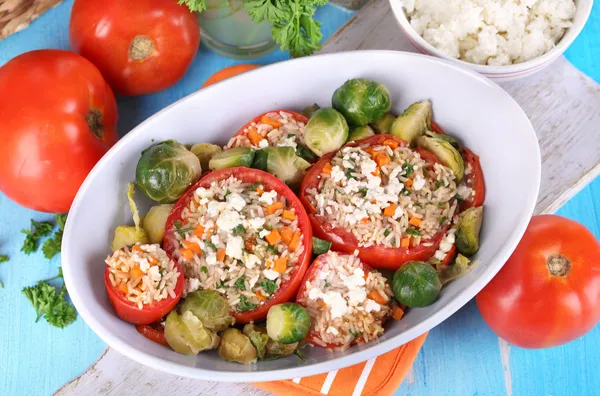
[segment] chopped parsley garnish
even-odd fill
[[[7,262],[9,261],[9,257],[5,255],[0,255],[0,263]]]
[[[38,250],[40,239],[49,235],[52,231],[54,225],[50,222],[37,222],[31,219],[31,229],[22,229],[21,232],[25,234],[26,238],[23,245],[21,249],[24,253],[28,255]]]
[[[442,216],[439,221],[439,224],[443,224],[447,219],[447,217],[446,216]]]
[[[332,243],[328,241],[326,241],[316,237],[312,237],[312,248],[313,254],[318,255],[323,254],[327,252],[331,249]]]
[[[52,237],[44,242],[42,249],[44,255],[47,259],[51,259],[57,254],[61,252],[61,247],[64,227],[66,222],[67,216],[66,214],[55,215],[55,218],[58,226],[58,230],[54,233]]]
[[[358,332],[352,329],[349,331],[351,335],[355,338],[358,338],[362,336],[363,334],[363,332]]]
[[[396,246],[396,239],[394,238],[391,243],[392,246]]]
[[[200,272],[206,273],[204,274],[208,273],[208,268],[206,266],[202,266],[200,270],[202,271]]]
[[[57,224],[59,228],[60,229],[64,229],[66,222],[67,218],[67,214],[60,214],[55,216]]]
[[[180,236],[185,237],[187,232],[189,232],[193,229],[190,227],[188,227],[182,228],[180,221],[176,220],[173,224],[175,228],[176,231]]]
[[[403,195],[407,196],[411,194],[411,191],[407,189],[404,189],[402,192]]]
[[[241,294],[237,309],[239,312],[243,312],[247,311],[252,310],[258,307],[258,305],[250,302],[247,300],[246,296],[242,295]]]
[[[353,174],[352,175],[353,171],[352,169],[348,169],[346,172],[346,177],[349,179],[356,179],[356,178]]]
[[[268,245],[266,248],[267,250],[268,251],[274,254],[279,254],[279,252],[275,246]]]
[[[454,198],[460,203],[464,201],[464,198],[462,197],[457,193],[458,194],[455,194]]]
[[[255,190],[263,183],[257,182],[256,182],[249,186],[249,189]]]
[[[242,224],[238,224],[232,231],[234,235],[237,235],[244,234],[246,231]]]
[[[218,289],[225,287],[225,282],[221,280],[219,280],[216,284],[215,288]]]
[[[210,241],[209,240],[205,240],[204,242],[206,246],[213,250],[213,251],[217,251],[217,247]]]
[[[443,186],[444,186],[444,182],[443,182],[439,180],[437,181],[436,182],[434,186],[434,190],[436,190]]]
[[[226,197],[231,194],[231,193],[230,189],[227,189],[224,195],[224,197]]]
[[[324,288],[328,288],[330,285],[330,284],[326,278],[325,281]]]
[[[246,290],[245,281],[246,276],[242,276],[236,280],[234,284],[234,287],[239,290],[245,291]]]
[[[273,227],[270,225],[265,225],[264,228],[265,230],[272,231]]]
[[[368,189],[366,188],[361,188],[363,189],[359,189],[359,193],[360,193],[364,196],[366,196],[368,192]]]
[[[75,308],[66,301],[67,290],[64,284],[59,291],[47,282],[58,278],[62,278],[62,268],[59,267],[59,273],[56,277],[43,281],[38,282],[35,286],[25,287],[22,292],[32,304],[37,314],[36,322],[43,316],[48,323],[56,327],[63,328],[75,321],[77,314]]]
[[[404,168],[406,177],[407,176],[409,176],[413,174],[414,172],[414,168],[412,164],[411,164],[407,161],[405,161]]]
[[[386,236],[386,237],[390,235],[391,231],[388,229],[387,228],[384,232],[384,236]]]
[[[268,295],[273,294],[278,288],[277,284],[273,281],[268,279],[264,279],[257,283]]]
[[[419,230],[411,228],[410,228],[406,230],[406,234],[408,235],[415,236],[421,236],[421,232]]]

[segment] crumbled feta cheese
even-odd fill
[[[361,173],[368,178],[368,177],[373,175],[371,174],[375,171],[377,167],[377,163],[371,159],[367,158],[362,161],[360,165],[361,167]]]
[[[267,230],[268,229],[264,229],[259,232],[259,236],[260,238],[264,238],[268,235],[269,235],[271,231]]]
[[[370,299],[367,299],[366,302],[365,306],[365,310],[368,312],[379,312],[381,308],[379,304],[374,301]]]
[[[331,314],[332,319],[338,318],[343,316],[348,310],[347,304],[345,300],[339,292],[327,292],[323,297],[324,303],[330,308]]]
[[[265,269],[263,272],[264,276],[268,279],[273,281],[277,279],[280,275],[280,273],[276,271],[269,269]]]
[[[248,220],[249,229],[250,228],[254,230],[258,230],[262,228],[265,222],[265,220],[264,218],[260,218],[256,217],[258,218],[253,218]]]
[[[447,252],[442,251],[442,250],[439,249],[435,252],[434,257],[438,260],[443,261],[445,259]]]
[[[216,223],[221,231],[230,231],[242,222],[242,218],[239,212],[228,210],[224,210],[221,214],[217,220]]]
[[[232,209],[239,212],[246,206],[246,202],[243,197],[239,194],[235,193],[232,193],[227,196],[227,209]]]
[[[297,145],[296,140],[294,136],[290,137],[286,137],[286,138],[281,140],[277,145],[277,146],[282,147],[291,147],[295,149],[297,148]]]
[[[226,203],[221,202],[212,200],[208,203],[207,208],[207,213],[209,216],[214,217],[218,216],[220,212],[226,208]]]
[[[253,277],[249,278],[248,283],[249,281],[249,285],[251,288],[254,287],[257,282],[259,278],[259,274],[258,274]]]
[[[184,290],[183,294],[186,295],[195,291],[199,289],[200,285],[200,283],[199,279],[195,278],[186,278],[184,284]]]
[[[419,176],[417,176],[413,181],[413,188],[415,191],[419,191],[420,190],[425,186],[426,182],[427,181],[423,178]]]
[[[343,169],[336,165],[332,167],[330,175],[332,180],[336,183],[338,183],[339,182],[345,178],[345,174],[343,170]]]
[[[216,253],[212,252],[213,253],[209,253],[206,257],[206,263],[209,265],[213,265],[217,264],[217,262]]]
[[[256,255],[252,254],[248,254],[247,256],[246,254],[243,260],[246,267],[246,268],[251,269],[260,264],[262,262],[261,261]]]
[[[320,289],[316,288],[311,288],[309,291],[309,296],[308,296],[310,300],[316,300],[323,297],[324,295]],[[310,287],[310,282],[307,282],[309,285]]]
[[[363,288],[358,288],[356,289],[352,289],[347,292],[348,299],[349,305],[354,306],[358,305],[365,300],[367,296],[367,291]]]
[[[213,190],[209,189],[206,189],[202,187],[196,188],[195,195],[201,198],[213,198],[214,194]]]
[[[242,253],[244,245],[243,237],[238,236],[229,236],[228,241],[227,239],[226,254],[228,256],[237,259],[242,259]]]
[[[215,246],[219,246],[221,241],[221,240],[218,234],[216,235],[212,235],[211,237],[211,241]]]
[[[265,148],[269,147],[269,143],[267,139],[263,139],[259,141],[258,146],[260,148]]]
[[[135,260],[134,258],[134,261],[137,261],[139,264],[140,269],[145,273],[149,271],[150,265],[147,259],[143,258],[139,260]],[[132,258],[137,256],[138,255],[133,255]]]
[[[148,275],[148,277],[151,281],[156,282],[160,280],[161,279],[161,275],[158,266],[153,266],[151,267],[150,267],[147,273]]]
[[[397,206],[393,215],[393,218],[396,219],[397,219],[403,216],[405,212],[404,208],[400,207],[402,206]]]
[[[366,282],[364,278],[364,271],[360,268],[356,268],[353,273],[353,274],[347,277],[343,278],[343,284],[350,289],[354,289],[365,285],[367,283]]]
[[[335,336],[339,335],[339,331],[335,328],[331,326],[329,326],[326,331],[326,332],[331,334]]]
[[[259,201],[266,203],[268,205],[269,205],[273,204],[275,199],[277,195],[277,192],[273,190],[271,191],[266,191],[259,197]]]

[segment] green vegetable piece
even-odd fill
[[[266,324],[269,337],[274,340],[286,344],[291,344],[303,340],[308,333],[311,323],[308,311],[303,307],[296,303],[289,302],[272,306],[269,310]]]
[[[374,136],[375,134],[372,128],[368,125],[363,125],[365,126],[360,126],[353,128],[349,134],[348,141],[356,141],[370,136]]]
[[[396,118],[391,127],[390,132],[393,136],[406,141],[411,144],[413,144],[416,138],[425,134],[426,131],[431,129],[432,109],[431,101],[426,100],[411,104],[400,116]]]
[[[432,152],[444,166],[446,166],[452,170],[456,179],[456,183],[459,184],[464,177],[465,167],[464,161],[459,151],[451,144],[445,140],[434,137],[425,136],[421,136],[416,139],[417,146]]]
[[[256,309],[258,306],[258,304],[255,304],[247,300],[246,296],[244,295],[240,295],[240,300],[237,306],[237,310],[240,312],[244,312]]]
[[[396,118],[394,114],[387,112],[379,119],[373,122],[371,126],[374,130],[376,134],[390,134],[391,127]]]
[[[46,240],[42,246],[42,251],[44,255],[47,259],[51,259],[57,254],[61,252],[61,247],[63,234],[63,230],[59,229],[54,233],[52,237]]]
[[[279,342],[269,339],[269,340],[266,346],[266,359],[276,359],[285,357],[294,354],[298,348],[299,342],[296,342],[287,344]]]
[[[264,150],[266,149],[262,149],[255,152],[255,156],[252,164],[252,168],[258,169],[267,172],[268,151]]]
[[[221,342],[218,349],[218,352],[221,358],[227,361],[231,361],[246,364],[250,364],[257,361],[257,350],[252,343],[249,337],[244,334],[237,329],[233,328],[228,328],[223,334]]]
[[[179,353],[189,355],[196,355],[200,352],[206,350],[215,349],[219,343],[219,336],[205,328],[200,320],[190,310],[180,315],[175,310],[170,312],[167,317],[164,332],[166,341],[173,350]]]
[[[278,288],[277,284],[273,281],[268,279],[264,279],[257,283],[268,295],[273,294]]]
[[[202,322],[203,327],[211,331],[222,331],[231,326],[235,323],[235,319],[230,314],[230,308],[226,299],[219,293],[213,290],[200,290],[188,294],[181,305],[180,310],[182,314],[189,311]]]
[[[461,215],[460,223],[456,235],[456,246],[459,252],[467,256],[473,256],[479,249],[479,238],[483,217],[483,207],[473,207],[464,211]]]
[[[466,257],[459,253],[455,259],[453,264],[448,266],[444,266],[439,273],[440,280],[443,285],[451,281],[459,278],[465,275],[471,271],[476,265],[473,263]]]
[[[236,167],[240,166],[251,167],[254,159],[255,153],[251,148],[241,147],[230,149],[215,154],[209,161],[209,169],[213,170],[217,170]]]
[[[141,191],[154,201],[161,203],[173,203],[192,185],[198,180],[201,174],[201,167],[199,159],[182,144],[174,140],[167,140],[150,146],[142,152],[136,168],[136,182]]]
[[[142,226],[148,237],[149,243],[162,243],[163,238],[164,236],[166,221],[173,207],[173,204],[164,204],[151,207],[142,221]]]
[[[317,157],[314,153],[307,148],[303,146],[298,146],[296,150],[296,154],[303,159],[309,162],[313,162],[316,161]]]
[[[9,261],[9,257],[5,255],[0,255],[0,263],[8,262]]]
[[[425,136],[432,137],[443,140],[449,143],[458,150],[460,150],[460,144],[458,140],[448,135],[436,133],[429,130],[425,132]]]
[[[332,108],[321,108],[314,113],[305,127],[304,137],[307,147],[319,157],[339,149],[345,144],[348,138],[349,127],[343,115],[339,112]]]
[[[388,89],[383,85],[374,81],[366,79],[352,79],[347,81],[333,93],[332,106],[342,114],[350,124],[357,126],[367,125],[380,119],[391,107],[391,99]]]
[[[213,156],[222,151],[221,147],[217,145],[206,143],[200,143],[192,146],[190,150],[199,160],[201,165],[201,169],[209,169],[209,162]]]
[[[56,221],[59,228],[59,229],[64,230],[68,214],[59,214],[55,216]]]
[[[149,243],[148,237],[144,229],[133,226],[124,226],[119,226],[115,229],[114,236],[113,240],[111,244],[111,248],[113,252],[117,250],[121,249],[127,246],[131,246],[137,243],[144,244]]]
[[[392,280],[392,286],[395,297],[397,301],[409,307],[423,307],[431,305],[438,299],[442,285],[437,272],[430,264],[419,261],[410,261],[405,264],[394,273]]]
[[[52,231],[54,225],[50,222],[37,222],[31,219],[31,229],[23,229],[20,231],[26,235],[24,243],[21,249],[21,251],[28,255],[32,253],[37,251],[39,244],[40,239],[49,235]]]
[[[45,281],[38,282],[35,286],[25,287],[22,291],[34,308],[37,314],[36,322],[43,316],[50,325],[60,328],[63,328],[76,321],[77,313],[74,307],[66,301],[67,291],[65,285],[58,291],[51,285],[48,282],[58,279],[62,279],[62,268],[59,267],[58,275]]]
[[[323,240],[316,237],[312,237],[312,246],[313,254],[318,255],[323,254],[327,252],[331,249],[332,243],[328,241]]]
[[[246,324],[243,329],[243,334],[247,336],[250,340],[253,345],[256,349],[258,359],[262,359],[266,356],[267,344],[270,340],[270,339],[265,328],[263,327],[252,324]]]
[[[302,113],[305,117],[309,119],[312,117],[313,113],[320,109],[320,107],[318,104],[314,103],[315,104],[305,107]]]
[[[299,184],[304,176],[306,168],[310,167],[310,163],[298,156],[294,148],[287,146],[289,147],[271,147],[260,150],[261,153],[265,153],[267,157],[266,162],[266,171],[280,179],[290,186],[295,186]]]

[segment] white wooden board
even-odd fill
[[[531,120],[538,135],[542,153],[543,171],[537,213],[550,213],[555,211],[570,198],[600,174],[600,86],[577,70],[563,57],[555,63],[531,78],[501,84],[521,105]],[[220,383],[188,379],[161,373],[132,361],[109,348],[94,365],[83,374],[57,391],[56,395],[161,395],[165,394],[188,395],[269,395],[249,384]],[[328,41],[321,52],[326,53],[366,49],[384,49],[416,52],[398,28],[387,0],[374,0],[366,6]],[[508,362],[508,351],[501,357]],[[510,160],[509,152],[506,161]]]

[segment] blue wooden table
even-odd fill
[[[503,345],[485,324],[473,300],[444,323],[432,330],[415,363],[415,369],[398,390],[397,395],[511,395],[591,395],[600,393],[600,380],[597,364],[600,359],[600,328],[596,327],[589,334],[567,345],[540,351],[531,351]],[[19,251],[25,236],[18,231],[28,227],[30,219],[45,220],[50,216],[19,207],[0,193],[0,254],[8,254],[12,260],[0,265],[0,280],[5,286],[0,292],[0,395],[48,395],[85,370],[99,357],[106,347],[81,319],[63,330],[50,327],[43,320],[35,324],[35,313],[21,291],[23,287],[55,275],[60,262],[59,256],[49,261],[41,253],[28,256]],[[119,128],[122,135],[160,109],[199,88],[213,72],[237,62],[217,55],[202,46],[196,60],[187,75],[173,88],[158,94],[134,98],[119,99],[120,122]],[[68,48],[68,20],[72,1],[68,0],[46,14],[27,29],[0,42],[0,65],[17,55],[30,50],[45,48]],[[586,28],[566,54],[570,62],[600,83],[600,65],[596,62],[600,49],[600,5],[596,5]],[[600,238],[600,180],[597,180],[566,204],[558,213],[581,222]],[[353,15],[329,5],[319,10],[317,16],[323,23],[324,37],[328,37]],[[265,64],[287,59],[287,54],[275,52],[253,63]]]

